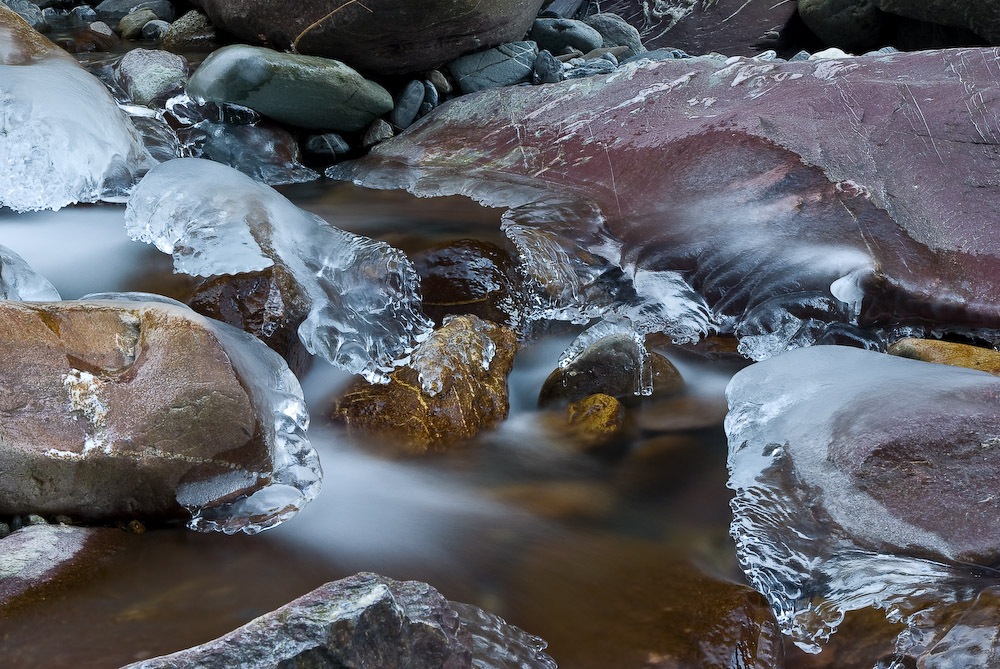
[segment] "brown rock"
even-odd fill
[[[140,516],[144,518],[187,517],[174,498],[178,485],[236,471],[270,472],[268,446],[263,443],[251,400],[235,373],[227,354],[211,331],[176,308],[158,304],[64,303],[4,303],[0,303],[0,420],[0,471],[5,472],[0,490],[0,514],[61,513],[86,520]]]
[[[308,313],[308,305],[304,303],[294,280],[282,269],[276,265],[257,272],[211,277],[199,283],[185,302],[200,314],[232,325],[256,336],[285,359],[292,371],[298,374],[307,369],[311,359],[298,337],[297,329]]]
[[[467,239],[436,246],[415,256],[412,260],[421,280],[422,302],[425,313],[439,325],[447,315],[469,314],[516,329],[519,325],[521,304],[520,291],[521,278],[511,257],[503,248],[489,242]]]
[[[57,47],[49,40],[34,29],[13,11],[4,6],[0,5],[0,65],[28,65],[35,61],[54,56],[63,57],[69,57]]]
[[[344,422],[350,430],[377,433],[392,440],[411,452],[424,452],[475,436],[480,430],[492,428],[505,419],[509,410],[507,382],[516,349],[516,337],[509,329],[483,321],[474,316],[451,317],[414,351],[411,363],[393,372],[389,384],[373,385],[359,380],[336,404],[332,417]],[[432,395],[422,389],[422,380],[437,393]]]
[[[635,393],[640,366],[638,345],[631,337],[623,335],[609,335],[598,340],[586,348],[568,365],[553,371],[544,383],[539,395],[539,407],[546,407],[579,400],[598,393],[610,395],[629,404],[635,404],[640,398]],[[649,352],[649,363],[652,367],[653,396],[664,396],[679,391],[683,386],[684,382],[680,374],[669,360],[658,353]]]
[[[634,424],[627,409],[618,399],[606,394],[595,394],[573,403],[566,408],[563,433],[574,448],[586,453],[597,454],[620,450],[625,444],[632,431]]]
[[[295,48],[300,53],[317,55],[341,60],[360,70],[388,74],[415,72],[436,67],[464,53],[521,39],[527,32],[543,0],[497,0],[488,3],[466,0],[428,0],[418,3],[407,0],[366,0],[362,3],[339,0],[310,0],[296,4],[296,11],[290,13],[284,0],[200,0],[200,4],[216,25],[246,40],[267,44],[277,49]]]
[[[990,349],[959,343],[927,339],[906,338],[893,343],[888,350],[890,354],[923,361],[975,369],[1000,376],[1000,352]]]
[[[786,644],[785,669],[842,669],[850,667],[869,668],[874,667],[879,659],[893,653],[897,636],[906,627],[900,623],[894,624],[888,622],[883,611],[869,607],[864,609],[848,612],[837,630],[825,644],[822,652],[815,654],[807,653],[799,649],[790,642]]]

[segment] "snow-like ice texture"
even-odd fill
[[[131,238],[156,245],[161,251],[173,254],[175,271],[200,276],[257,271],[278,263],[292,275],[310,304],[310,313],[297,330],[307,350],[352,373],[363,375],[369,382],[387,382],[390,371],[406,361],[412,349],[432,331],[432,322],[421,313],[418,276],[406,256],[388,244],[339,230],[320,217],[297,208],[276,191],[227,166],[200,159],[178,159],[156,166],[136,187],[126,208],[126,226]]]
[[[0,245],[0,299],[15,301],[57,301],[61,299],[59,293],[49,281],[35,271],[17,254],[8,248]]]
[[[47,53],[26,58],[4,15],[0,21],[0,205],[19,211],[57,209],[73,203],[121,199],[139,176],[155,164],[129,119],[98,79],[87,72],[72,58],[53,45]]]
[[[749,367],[735,375],[727,388],[730,488],[734,489],[732,533],[742,567],[752,585],[769,599],[783,632],[805,651],[817,653],[849,611],[873,607],[884,610],[889,621],[906,623],[896,649],[919,658],[930,652],[936,661],[955,660],[926,666],[988,666],[998,650],[994,617],[962,613],[974,605],[981,590],[1000,585],[1000,571],[971,564],[972,545],[982,554],[996,549],[995,444],[1000,443],[995,398],[1000,389],[1000,379],[974,370],[920,362],[848,347],[820,346],[785,353]],[[976,635],[992,641],[970,650]],[[979,653],[974,662],[953,653]],[[975,558],[981,564],[995,564],[994,557]]]
[[[227,324],[200,316],[183,304],[161,296],[144,293],[101,293],[84,296],[86,301],[155,302],[183,310],[185,317],[202,323],[221,343],[253,403],[270,452],[270,470],[258,472],[234,471],[211,480],[184,484],[177,490],[177,501],[192,514],[187,526],[195,530],[253,534],[273,527],[289,519],[316,497],[320,490],[322,473],[318,456],[308,440],[309,416],[298,381],[282,358],[253,336]],[[263,478],[269,482],[251,493],[232,499],[233,491],[243,489]]]

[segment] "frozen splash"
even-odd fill
[[[793,351],[738,372],[727,389],[730,486],[734,491],[732,532],[741,564],[751,584],[769,599],[783,632],[804,650],[816,654],[850,611],[873,607],[885,611],[887,619],[907,625],[897,640],[898,652],[946,663],[925,666],[987,666],[998,649],[995,639],[995,608],[989,617],[970,613],[983,589],[1000,586],[1000,572],[982,564],[996,564],[995,506],[988,494],[993,463],[984,447],[998,430],[994,399],[1000,380],[981,372],[907,360],[851,348],[822,346]],[[975,662],[965,662],[973,637],[994,638],[971,654]]]
[[[195,530],[253,534],[273,527],[289,519],[316,497],[320,490],[322,474],[318,456],[308,440],[309,416],[298,381],[282,358],[253,336],[229,325],[200,316],[181,303],[161,296],[142,293],[102,293],[84,296],[83,300],[134,303],[155,303],[164,308],[183,310],[185,317],[200,323],[217,337],[237,373],[255,408],[264,443],[268,444],[270,458],[264,470],[256,472],[235,470],[208,480],[181,484],[177,491],[177,501],[192,514],[187,527]],[[262,479],[267,483],[234,499],[231,491],[243,489]]]
[[[276,191],[227,166],[200,159],[176,159],[157,166],[137,185],[126,208],[126,227],[130,236],[172,254],[176,271],[199,276],[257,271],[278,263],[293,277],[310,305],[309,314],[299,328],[299,335],[307,350],[352,373],[363,375],[370,382],[387,382],[389,372],[405,361],[415,346],[429,335],[433,325],[421,312],[418,276],[406,256],[388,244],[339,230],[321,218],[296,207]]]
[[[49,281],[36,272],[16,253],[4,246],[0,246],[0,299],[15,301],[57,301],[61,299],[59,293]]]

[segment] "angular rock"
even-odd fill
[[[393,109],[392,97],[384,88],[364,78],[354,70],[341,62],[323,58],[280,53],[266,48],[241,45],[231,45],[213,52],[191,77],[187,88],[189,95],[198,99],[243,105],[281,122],[307,128],[358,131],[363,129],[379,116]]]
[[[69,13],[68,17],[71,23],[77,25],[86,25],[99,20],[99,17],[92,7],[86,5],[82,5],[73,8]]]
[[[211,50],[216,48],[216,34],[215,29],[206,16],[200,12],[193,10],[186,13],[171,23],[163,38],[161,45],[164,49],[169,49],[174,51],[186,49]]]
[[[719,0],[709,3],[684,0],[650,5],[646,0],[613,0],[599,4],[601,12],[619,15],[639,31],[644,45],[649,49],[664,47],[678,48],[693,54],[706,54],[714,51],[731,55],[752,55],[775,47],[779,33],[796,11],[796,3],[767,0]]]
[[[490,88],[504,87],[529,80],[532,72],[532,67],[538,52],[535,42],[526,41],[503,44],[495,48],[460,57],[450,62],[448,67],[462,93],[469,93]]]
[[[375,120],[366,130],[362,138],[362,147],[368,148],[380,143],[394,136],[394,132],[392,126],[386,121],[380,118]]]
[[[155,20],[159,18],[150,8],[141,8],[133,11],[125,15],[118,23],[118,31],[124,39],[136,39],[141,36],[143,28],[148,22]]]
[[[288,12],[285,0],[257,0],[251,4],[243,0],[200,0],[200,4],[216,25],[249,41],[261,41],[280,50],[294,45],[298,52],[342,60],[359,70],[384,74],[402,74],[431,69],[470,51],[521,39],[527,31],[543,0],[498,0],[488,3],[471,0],[425,0],[417,4],[407,0],[367,0],[363,3],[346,4],[341,0],[310,0],[297,4],[295,12]]]
[[[1000,4],[995,0],[870,0],[882,11],[940,25],[968,28],[992,44],[1000,43]]]
[[[257,530],[289,517],[298,507],[291,497],[267,487],[272,481],[309,498],[319,490],[315,476],[309,482],[299,476],[318,464],[304,437],[304,424],[287,378],[242,378],[246,374],[265,374],[272,354],[249,337],[235,338],[177,304],[96,301],[35,303],[0,302],[0,384],[6,389],[0,401],[0,467],[6,473],[0,488],[0,514],[63,514],[90,521],[120,518],[171,519],[195,514],[200,526],[235,531],[255,524]],[[279,506],[266,513],[255,493],[263,488]],[[299,463],[290,480],[278,467],[289,467]]]
[[[956,366],[983,371],[1000,377],[1000,352],[990,349],[958,343],[938,340],[906,338],[893,343],[888,350],[890,354],[922,361]]]
[[[880,47],[881,35],[883,28],[883,16],[870,0],[801,0],[798,4],[798,12],[806,26],[828,45],[839,47],[853,53],[861,53]]]
[[[442,244],[413,256],[414,266],[420,277],[423,296],[422,302],[425,314],[439,325],[449,315],[472,314],[484,320],[502,324],[511,329],[519,328],[523,298],[520,292],[521,277],[513,260],[506,250],[492,243],[469,239]]]
[[[568,46],[577,49],[585,53],[603,45],[603,38],[600,32],[584,22],[570,19],[548,18],[539,18],[534,21],[528,35],[529,39],[537,43],[539,49],[544,49],[557,54],[563,54]]]
[[[539,407],[546,407],[558,404],[578,401],[588,396],[600,393],[612,396],[627,403],[636,402],[636,380],[640,374],[642,352],[638,352],[635,340],[626,336],[612,335],[601,338],[586,348],[568,364],[552,372],[544,383],[539,396]],[[653,396],[665,396],[679,391],[685,385],[681,375],[667,358],[655,352],[648,355],[652,371]]]
[[[414,351],[411,363],[391,373],[389,384],[374,385],[359,381],[336,403],[332,417],[343,422],[353,432],[381,435],[415,453],[447,447],[496,426],[506,417],[509,410],[507,379],[513,364],[516,342],[514,332],[471,315],[450,318]]]
[[[616,47],[620,46],[627,47],[627,52],[621,59],[638,55],[647,50],[642,43],[639,31],[633,26],[616,14],[608,13],[598,13],[585,18],[584,22],[602,35],[602,47]]]
[[[534,84],[551,83],[557,83],[565,78],[563,65],[548,50],[541,50],[535,60],[533,66],[533,73],[532,80]]]
[[[170,21],[174,19],[175,14],[172,4],[167,0],[104,0],[95,8],[98,15],[102,20],[112,22],[116,24],[124,18],[129,13],[144,9],[149,9],[160,19]]]
[[[162,50],[133,49],[124,55],[115,70],[116,77],[133,102],[142,105],[147,105],[155,99],[181,89],[186,81],[189,69],[186,59]]]

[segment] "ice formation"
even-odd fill
[[[183,310],[186,318],[198,321],[218,338],[258,412],[258,419],[270,450],[270,458],[258,472],[235,470],[208,480],[183,483],[177,491],[177,501],[191,513],[190,528],[201,531],[220,531],[230,535],[240,531],[251,534],[273,527],[292,517],[320,492],[322,474],[318,457],[307,436],[309,417],[298,381],[282,358],[253,336],[229,325],[200,316],[181,303],[161,296],[142,293],[101,293],[84,296],[83,300],[143,303],[155,302],[164,307]],[[262,479],[268,482],[252,492],[233,499],[231,491],[243,489]]]
[[[31,269],[29,265],[17,254],[8,248],[0,246],[0,299],[16,301],[57,301],[61,299],[58,292],[49,281]]]
[[[386,382],[390,371],[405,361],[415,345],[427,337],[433,325],[420,311],[419,278],[405,255],[387,244],[339,230],[318,216],[301,210],[272,189],[227,166],[200,159],[176,159],[157,166],[136,187],[126,208],[126,226],[131,238],[156,245],[161,251],[173,254],[176,271],[202,276],[257,271],[278,263],[292,275],[310,305],[309,315],[299,328],[299,336],[308,351],[373,382]]]
[[[995,404],[1000,379],[978,371],[920,362],[848,347],[820,346],[792,351],[747,368],[734,376],[727,390],[730,486],[734,491],[732,529],[740,561],[752,585],[769,599],[784,633],[809,652],[818,652],[849,611],[873,607],[884,610],[888,619],[908,625],[896,643],[900,652],[954,663],[928,666],[985,666],[996,651],[995,621],[970,612],[982,590],[1000,586],[1000,572],[984,565],[996,564],[997,535],[993,445],[1000,430]],[[979,648],[976,662],[965,662],[970,645],[977,636],[993,640]]]
[[[19,211],[57,209],[73,203],[121,199],[138,177],[155,164],[133,125],[98,79],[87,72],[70,56],[50,43],[46,46],[26,45],[27,40],[43,41],[42,37],[26,36],[8,16],[9,10],[0,7],[0,205]]]

